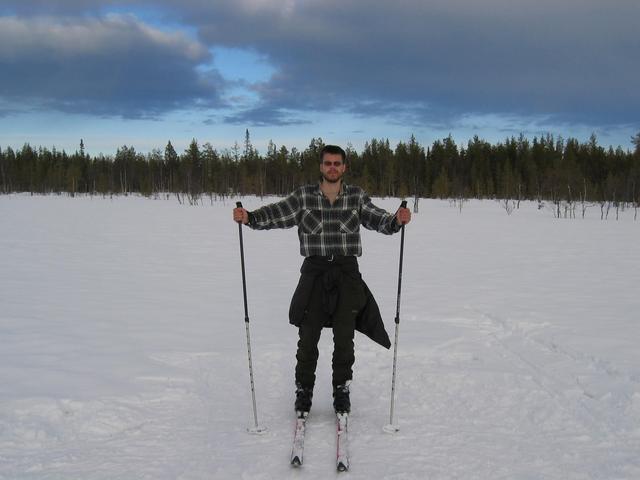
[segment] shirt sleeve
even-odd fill
[[[399,231],[401,227],[396,220],[395,214],[392,214],[374,205],[371,201],[370,197],[363,191],[361,193],[361,222],[364,227],[370,230],[374,230],[384,234],[390,235]]]
[[[296,190],[283,200],[262,207],[249,213],[249,221],[248,226],[257,230],[266,230],[276,228],[290,228],[298,224],[298,215],[300,208],[300,192]]]

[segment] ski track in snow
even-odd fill
[[[381,431],[389,416],[392,353],[357,335],[350,422],[350,472],[335,473],[335,419],[331,405],[330,380],[331,334],[322,335],[313,408],[307,423],[304,467],[294,470],[288,464],[294,424],[292,382],[296,332],[285,320],[300,264],[295,231],[245,232],[251,334],[259,420],[269,428],[264,435],[249,435],[245,428],[253,426],[243,316],[236,226],[230,220],[235,199],[192,207],[137,197],[103,198],[0,196],[0,269],[0,479],[324,479],[333,477],[403,479],[640,479],[640,356],[637,352],[639,302],[634,287],[640,279],[640,256],[637,252],[638,224],[623,215],[621,222],[558,220],[528,204],[508,218],[495,202],[472,202],[460,213],[445,202],[421,201],[421,210],[407,230],[398,359],[396,418],[401,430],[392,436]],[[361,268],[380,305],[389,333],[393,336],[399,238],[365,233]],[[393,211],[400,200],[386,199],[375,202]],[[264,203],[255,198],[242,198],[248,209]]]

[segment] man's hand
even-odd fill
[[[234,208],[233,211],[233,221],[238,222],[243,224],[247,224],[249,220],[248,216],[248,212],[246,209],[242,208]]]
[[[408,224],[411,220],[411,211],[407,208],[401,208],[403,207],[399,208],[396,214],[396,220],[399,225],[404,225]]]

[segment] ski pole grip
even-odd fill
[[[242,204],[239,200],[237,203],[236,201],[236,207],[239,208],[243,208]],[[240,221],[238,222],[240,227],[242,226],[242,221]]]
[[[406,208],[407,204],[407,201],[405,200],[404,199],[401,203],[400,208]],[[402,224],[402,229],[404,233],[404,224]]]

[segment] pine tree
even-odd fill
[[[168,178],[168,191],[172,193],[177,192],[178,169],[179,163],[178,156],[173,146],[169,140],[165,148],[164,157],[164,162],[166,166]]]
[[[640,154],[640,132],[637,133],[637,134],[631,137],[631,140],[635,147],[635,152],[636,154]]]

